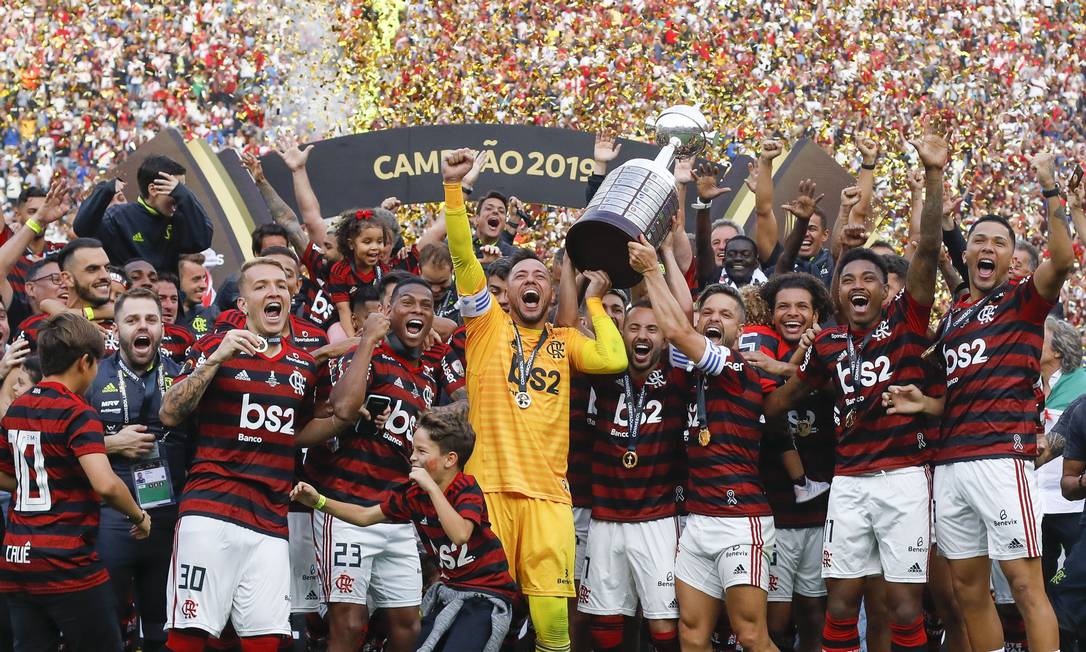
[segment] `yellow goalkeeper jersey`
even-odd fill
[[[597,298],[587,300],[597,339],[590,339],[575,329],[548,325],[541,331],[516,326],[488,291],[482,267],[472,251],[470,230],[459,186],[446,186],[446,219],[462,314],[466,324],[466,381],[469,404],[469,417],[476,434],[476,446],[465,470],[476,478],[485,493],[504,492],[565,503],[571,502],[566,476],[569,441],[569,416],[571,373],[575,370],[585,373],[618,373],[626,368],[627,361],[621,336]],[[519,331],[524,358],[529,359],[543,337],[527,377],[526,390],[531,402],[525,409],[518,406],[518,380],[516,335]]]

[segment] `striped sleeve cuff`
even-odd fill
[[[488,288],[484,287],[481,291],[469,296],[462,296],[459,301],[459,307],[461,315],[465,318],[472,318],[480,316],[486,313],[491,308],[493,300]]]

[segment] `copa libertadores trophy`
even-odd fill
[[[629,288],[641,282],[641,275],[629,267],[627,243],[643,234],[654,247],[658,247],[666,236],[678,207],[674,176],[669,169],[675,158],[695,156],[703,151],[712,134],[702,113],[692,106],[678,105],[667,109],[657,117],[654,124],[655,142],[663,147],[654,160],[631,159],[609,173],[579,219],[569,230],[566,240],[567,252],[575,266],[582,270],[602,270],[608,273],[614,287]]]

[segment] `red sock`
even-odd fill
[[[263,635],[265,636],[240,637],[241,647],[242,652],[278,652],[280,643],[282,638],[280,635]]]
[[[655,632],[650,629],[650,637],[656,652],[680,652],[677,629],[673,629],[665,632]]]
[[[168,637],[166,645],[166,649],[171,652],[204,652],[207,636],[190,633],[182,630],[171,629],[168,633]]]
[[[590,628],[594,649],[598,652],[607,652],[618,649],[622,645],[624,621],[622,615],[610,615],[604,616],[592,615]]]
[[[859,618],[844,619],[838,620],[827,614],[825,619],[822,648],[823,652],[852,652],[860,650],[859,634],[857,624]]]
[[[927,638],[922,615],[918,616],[913,622],[906,625],[891,624],[891,652],[902,652],[926,650],[927,646]]]

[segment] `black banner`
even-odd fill
[[[407,204],[443,201],[439,164],[442,151],[466,147],[483,151],[487,159],[474,188],[479,195],[495,190],[526,202],[579,208],[585,205],[585,183],[592,171],[594,134],[564,129],[510,125],[442,125],[402,128],[358,134],[316,142],[307,166],[308,176],[326,217],[354,207],[378,205],[385,197],[395,196]],[[278,193],[297,211],[290,173],[278,155],[273,153],[262,158],[265,174]],[[632,158],[654,158],[661,148],[654,145],[621,139],[622,147],[618,159],[610,164],[612,168]]]

